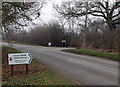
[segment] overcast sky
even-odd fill
[[[53,20],[55,20],[55,15],[54,17],[55,11],[54,13],[55,9],[54,11],[52,4],[53,6],[53,2],[55,4],[59,4],[60,5],[62,1],[71,1],[69,0],[47,0],[47,4],[42,8],[40,17],[36,20],[34,22],[38,25],[41,23],[49,23]],[[86,0],[79,0],[82,1],[88,1]],[[96,0],[92,0],[90,1],[94,1]],[[108,0],[110,1],[112,1],[110,0]],[[112,0],[113,1],[115,0]]]
[[[54,10],[52,6],[54,4],[52,3],[57,4],[61,4],[62,0],[48,0],[46,5],[42,8],[41,13],[40,19],[37,20],[40,20],[41,19],[43,23],[47,23],[53,19],[55,19],[54,14]]]
[[[41,12],[42,12],[40,17],[41,18],[37,20],[43,19],[42,20],[43,23],[48,23],[50,20],[55,19],[54,15],[54,11],[52,6],[53,2],[55,4],[59,4],[60,5],[62,1],[73,1],[71,0],[47,0],[48,3],[43,7]],[[80,0],[81,1],[90,1],[90,0]],[[96,1],[100,1],[101,0],[97,0]],[[96,0],[91,0],[92,1],[94,1]]]

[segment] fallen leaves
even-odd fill
[[[8,81],[16,80],[16,78],[19,82],[23,82],[22,84],[27,84],[27,82],[24,82],[23,81],[26,79],[21,80],[23,79],[21,78],[27,76],[28,78],[30,74],[32,77],[35,77],[33,76],[39,72],[44,73],[44,71],[45,71],[47,67],[43,64],[41,64],[41,68],[39,69],[37,65],[33,64],[28,65],[28,67],[29,75],[26,75],[26,65],[13,65],[13,76],[11,76],[11,66],[7,64],[7,56],[10,51],[10,53],[15,52],[20,52],[18,51],[13,49],[9,49],[9,52],[8,49],[5,47],[4,49],[3,47],[2,56],[3,61],[2,66],[2,83],[4,84]],[[37,79],[33,79],[33,84],[37,84],[39,82],[43,80],[43,77],[41,77]],[[9,84],[12,85],[19,84],[16,82],[17,83],[13,82]],[[37,78],[36,76],[35,78]]]
[[[31,64],[28,65],[28,69],[29,73],[30,74],[26,75],[26,65],[15,65],[13,66],[14,72],[14,76],[11,76],[11,66],[7,64],[7,57],[8,51],[6,51],[7,49],[5,50],[6,49],[2,49],[4,50],[2,53],[4,62],[2,65],[2,84],[5,85],[52,85],[50,84],[54,85],[55,83],[59,85],[59,84],[63,84],[64,86],[63,82],[69,81],[63,78],[61,79],[62,78],[58,78],[62,76],[57,77],[59,76],[56,74],[54,74],[56,73],[45,66],[47,65],[42,64],[39,62],[33,59],[33,62],[32,60]],[[10,52],[13,52],[13,48],[12,51]],[[16,52],[18,52],[17,50]],[[15,50],[14,51],[15,53]],[[71,81],[70,82],[71,84]]]
[[[8,81],[2,81],[3,84],[7,82]]]

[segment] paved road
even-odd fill
[[[39,61],[45,64],[49,67],[58,72],[66,76],[74,81],[78,83],[83,83],[87,85],[118,85],[118,63],[113,61],[99,58],[95,57],[80,55],[68,53],[62,52],[61,50],[66,48],[55,48],[49,47],[51,48],[45,47],[39,47],[23,45],[15,44],[13,47],[23,52],[27,52],[31,53],[33,57],[37,59]],[[8,45],[6,44],[4,43],[4,45]]]

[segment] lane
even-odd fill
[[[42,62],[51,68],[60,73],[63,74],[73,80],[77,82],[77,83],[81,83],[81,82],[87,85],[118,85],[118,64],[117,62],[105,59],[103,59],[95,57],[80,55],[75,54],[67,53],[60,51],[63,49],[67,49],[65,48],[57,48],[49,47],[51,48],[45,47],[39,47],[23,45],[15,44],[14,43],[13,47],[23,52],[30,52],[34,58],[38,59],[37,60]],[[4,43],[4,45],[8,45],[6,44]]]

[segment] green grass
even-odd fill
[[[68,79],[64,77],[64,76],[57,73],[49,68],[45,65],[39,62],[34,59],[33,60],[29,66],[28,65],[29,69],[29,73],[30,74],[26,75],[25,65],[15,65],[14,68],[14,76],[11,76],[11,67],[9,65],[8,66],[6,62],[2,63],[5,65],[3,65],[2,80],[3,80],[2,82],[3,86],[8,85],[75,85],[77,84]],[[5,61],[4,59],[6,59],[8,53],[9,52],[20,52],[14,49],[10,48],[8,52],[8,50],[8,47],[3,47],[3,59]]]
[[[76,84],[71,81],[65,78],[61,75],[59,75],[55,72],[47,68],[45,69],[47,70],[43,70],[41,69],[42,67],[43,66],[45,65],[40,65],[37,61],[33,60],[35,61],[32,62],[33,66],[37,66],[37,68],[40,68],[40,69],[37,70],[37,72],[31,73],[28,75],[23,76],[17,75],[16,76],[18,77],[13,76],[15,77],[9,76],[10,81],[8,81],[2,85],[74,85]]]
[[[66,49],[62,51],[64,51],[78,54],[83,54],[92,56],[96,56],[105,58],[117,61],[120,61],[120,54],[110,53],[105,52],[95,51],[87,49]]]
[[[2,86],[2,81],[0,81],[0,87]]]
[[[2,60],[1,56],[2,46],[0,44],[0,87],[2,86],[2,67],[1,69],[2,64],[1,60]]]
[[[43,46],[41,45],[28,43],[25,43],[17,42],[17,44],[29,45],[34,46]]]
[[[13,43],[18,44],[28,45],[35,46],[43,46],[41,45],[28,43],[18,42],[9,42],[11,43],[15,44]]]

